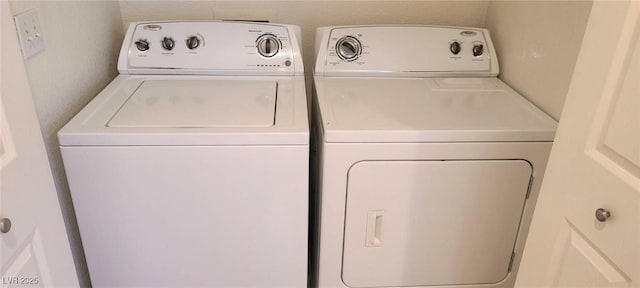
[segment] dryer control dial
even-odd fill
[[[186,46],[189,48],[187,49],[193,50],[199,47],[201,43],[201,40],[196,36],[189,36],[186,41]]]
[[[263,34],[257,39],[256,44],[257,49],[259,54],[265,57],[269,58],[275,56],[279,52],[280,48],[280,41],[275,35],[271,34]]]
[[[339,39],[336,44],[336,52],[339,57],[343,60],[348,61],[353,61],[357,59],[360,55],[362,51],[362,46],[360,42],[354,37],[350,36],[346,36]]]
[[[459,54],[461,50],[461,46],[460,42],[456,41],[453,41],[450,45],[449,50],[450,48],[450,52],[454,55],[458,55]]]
[[[472,51],[473,52],[473,56],[477,57],[482,55],[484,52],[484,45],[482,44],[474,44]]]

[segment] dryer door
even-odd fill
[[[480,284],[497,283],[504,279],[509,272],[509,264],[516,239],[532,171],[530,163],[523,160],[473,160],[469,161],[363,161],[352,166],[348,174],[348,179],[343,262],[343,282],[350,287],[415,286]]]

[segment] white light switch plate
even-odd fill
[[[38,11],[35,9],[31,9],[14,17],[19,38],[22,52],[24,59],[27,59],[45,49],[44,41],[38,17]]]

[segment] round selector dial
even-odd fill
[[[149,44],[148,40],[144,39],[139,39],[134,43],[139,51],[147,51],[149,48]]]
[[[270,58],[276,55],[279,51],[281,47],[279,39],[275,35],[271,34],[265,34],[260,36],[257,40],[256,45],[258,53],[264,57]]]
[[[186,47],[187,45],[188,49],[193,50],[199,47],[201,43],[201,40],[196,36],[191,36],[186,39]]]
[[[175,44],[175,41],[170,37],[164,37],[162,41],[161,42],[161,46],[166,50],[170,51],[174,48]]]
[[[354,37],[350,36],[346,36],[339,39],[336,44],[336,51],[338,56],[343,60],[348,61],[352,61],[357,59],[360,55],[362,51],[362,46],[360,42]]]

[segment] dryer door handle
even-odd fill
[[[367,223],[366,232],[365,247],[378,247],[382,246],[382,226],[383,222],[384,210],[376,210],[372,211],[368,211],[367,216]]]

